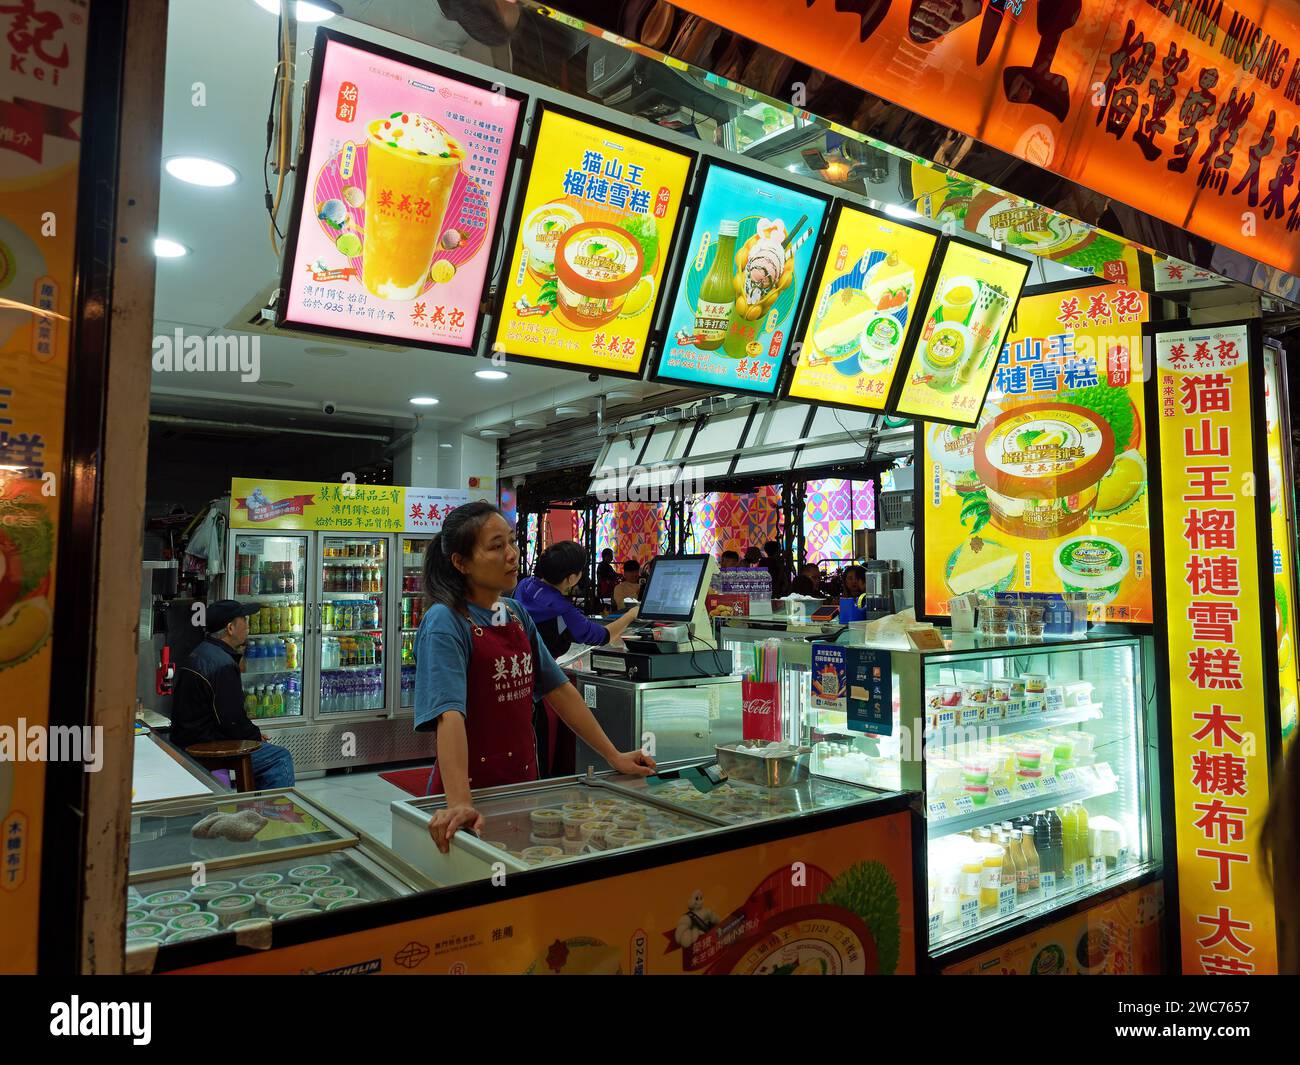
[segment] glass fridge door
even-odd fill
[[[414,647],[416,634],[420,624],[424,607],[423,570],[426,550],[431,538],[401,537],[401,556],[400,651],[400,709],[411,710],[414,704],[415,669]]]
[[[250,719],[261,721],[302,717],[305,640],[305,608],[309,534],[234,533],[234,597],[241,601],[260,604],[260,612],[249,617],[249,633],[244,656],[243,684],[245,709]]]
[[[377,711],[385,709],[384,635],[388,573],[388,537],[351,534],[320,534],[319,638],[320,672],[318,713],[323,715]]]

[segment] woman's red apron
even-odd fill
[[[511,610],[508,624],[481,626],[471,621],[472,640],[466,680],[466,724],[470,787],[476,789],[538,780],[536,741],[533,725],[534,689],[534,667],[531,641],[522,624]],[[429,795],[444,793],[439,766],[436,762],[429,783]]]

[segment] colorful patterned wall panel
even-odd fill
[[[596,547],[598,556],[607,547],[614,551],[616,567],[629,559],[635,559],[643,565],[659,554],[664,517],[663,503],[629,502],[604,503],[597,512]]]
[[[752,493],[707,493],[688,500],[688,550],[718,555],[727,550],[734,550],[743,555],[750,546],[762,547],[767,541],[781,539],[782,521],[780,488],[773,486],[765,486]]]
[[[808,482],[804,519],[805,556],[808,562],[854,558],[853,543],[853,528],[874,528],[874,486],[872,482],[826,479]]]

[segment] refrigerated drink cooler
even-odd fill
[[[251,617],[243,679],[245,710],[262,730],[293,753],[297,773],[433,758],[433,736],[413,731],[414,643],[423,604],[421,567],[428,539],[389,534],[294,531],[259,532],[237,529],[230,532],[228,564],[236,600],[261,604],[261,610]]]

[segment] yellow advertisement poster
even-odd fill
[[[970,425],[976,422],[1029,270],[1029,262],[950,237],[945,242],[918,340],[906,360],[892,408],[898,415]]]
[[[73,310],[78,172],[88,6],[77,0],[39,0],[10,10],[0,42],[0,312],[0,691],[0,727],[30,731],[47,726],[53,647],[54,558],[64,459],[63,444],[70,327]],[[0,973],[35,972],[46,763],[21,759],[0,764]]]
[[[1264,347],[1266,419],[1276,634],[1278,646],[1278,681],[1283,746],[1288,750],[1295,734],[1297,721],[1297,688],[1294,547],[1294,516],[1290,478],[1292,467],[1289,451],[1284,451],[1283,421],[1279,405],[1285,398],[1279,362],[1280,356],[1272,347]]]
[[[1264,877],[1258,846],[1260,823],[1268,804],[1269,757],[1263,692],[1272,679],[1264,677],[1258,560],[1269,531],[1257,526],[1248,326],[1234,325],[1157,334],[1156,349],[1165,558],[1166,618],[1183,971],[1210,974],[1268,974],[1277,972],[1276,937],[1271,892]]]
[[[831,251],[818,281],[817,297],[792,377],[788,395],[830,404],[873,410],[884,410],[897,367],[900,351],[916,313],[918,299],[939,238],[932,232],[865,211],[844,206],[838,215],[830,244]]]
[[[362,532],[402,532],[405,525],[405,493],[403,487],[234,478],[231,489],[231,527],[240,529],[357,531]]]
[[[677,228],[692,155],[628,132],[588,122],[550,108],[543,108],[539,122],[494,345],[495,352],[633,377],[641,375],[654,313]]]
[[[1011,942],[998,949],[943,969],[943,975],[1161,975],[1165,971],[1160,929],[1164,912],[1163,882],[1154,882]]]
[[[1008,335],[980,421],[974,429],[933,422],[924,423],[923,544],[925,613],[946,617],[948,600],[956,595],[999,592],[1086,593],[1093,622],[1149,623],[1152,619],[1146,444],[1143,422],[1142,324],[1149,318],[1147,296],[1123,285],[1103,285],[1021,298],[1014,332]]]
[[[545,892],[295,946],[254,953],[185,971],[216,973],[319,973],[595,975],[747,974],[768,975],[905,974],[915,972],[910,814],[900,812],[837,828]]]

